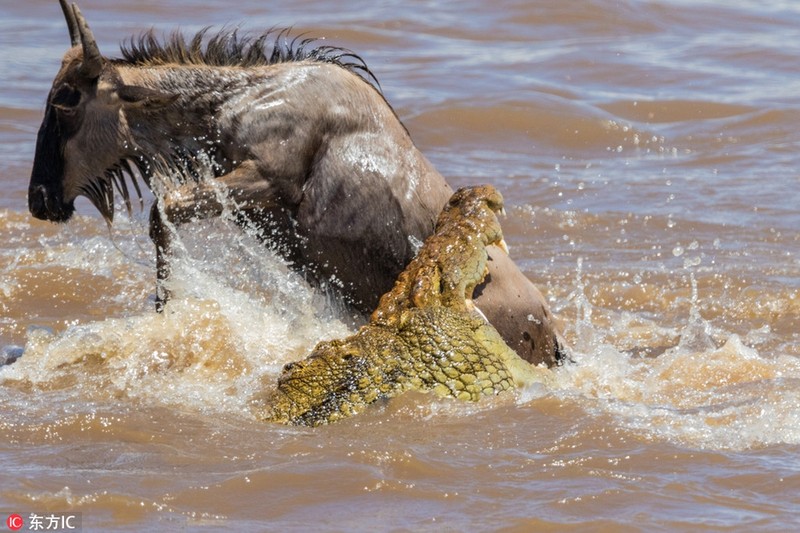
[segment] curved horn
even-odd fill
[[[66,0],[59,0],[63,12],[65,17],[70,35],[72,47],[80,44],[80,35],[74,13],[71,7],[67,4]]]
[[[83,49],[83,61],[79,71],[83,75],[88,78],[96,78],[101,72],[103,65],[103,58],[100,52],[93,34],[81,12],[76,4],[72,4],[72,9]]]

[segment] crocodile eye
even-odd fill
[[[81,92],[70,86],[65,84],[60,87],[53,95],[51,99],[51,104],[59,109],[67,111],[72,109],[78,105],[81,99]]]
[[[361,351],[354,347],[347,347],[345,352],[341,356],[343,361],[351,361],[358,358],[362,355]]]

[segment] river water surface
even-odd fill
[[[250,238],[218,220],[185,226],[175,278],[177,297],[162,316],[153,311],[154,255],[146,234],[146,210],[118,218],[110,231],[85,199],[78,202],[79,216],[62,226],[36,221],[26,211],[26,188],[44,100],[70,38],[56,0],[30,0],[0,5],[0,358],[19,360],[0,368],[0,513],[81,512],[84,531],[228,530],[233,531],[516,531],[793,530],[800,526],[800,6],[795,2],[713,1],[336,1],[83,0],[83,9],[106,56],[117,56],[120,40],[145,29],[194,31],[206,26],[287,27],[357,51],[373,69],[386,95],[422,149],[454,187],[490,181],[504,192],[508,205],[504,228],[513,258],[545,293],[574,352],[574,362],[556,370],[558,386],[543,396],[525,390],[469,406],[414,393],[375,407],[360,416],[325,428],[297,429],[259,423],[252,413],[252,398],[274,383],[282,364],[303,357],[317,341],[350,332],[350,321]]]

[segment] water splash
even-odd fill
[[[579,257],[577,263],[575,281],[575,288],[570,294],[567,299],[572,302],[576,309],[577,318],[574,327],[574,349],[583,352],[591,351],[592,347],[597,345],[599,341],[596,328],[592,325],[592,318],[593,308],[586,294],[587,290],[583,274],[583,258]]]
[[[717,347],[711,333],[711,325],[701,317],[699,310],[698,288],[696,279],[693,273],[690,273],[691,292],[690,309],[688,321],[680,333],[680,338],[679,343],[673,350],[680,352],[692,352],[701,353],[713,350]]]
[[[661,439],[699,448],[740,449],[782,443],[800,443],[800,361],[788,355],[767,358],[743,342],[739,335],[714,328],[700,314],[701,300],[694,272],[690,272],[691,295],[689,315],[672,336],[678,339],[676,344],[654,357],[639,357],[617,347],[613,342],[630,323],[622,314],[610,326],[611,332],[603,334],[593,306],[586,294],[582,261],[578,260],[574,293],[569,296],[577,310],[574,327],[575,347],[575,365],[566,365],[558,371],[559,387],[558,396],[575,401],[599,416],[611,414],[621,426],[637,431],[646,439]],[[770,331],[762,328],[761,336]]]
[[[88,401],[125,401],[212,413],[228,413],[249,417],[249,403],[254,394],[273,383],[283,364],[304,357],[319,339],[349,335],[355,322],[340,306],[332,305],[327,295],[311,288],[301,276],[290,270],[284,261],[255,238],[224,219],[198,222],[179,228],[171,285],[174,296],[162,314],[156,313],[151,302],[144,301],[128,306],[123,316],[75,321],[62,331],[36,327],[29,329],[24,350],[10,346],[3,349],[4,362],[19,359],[1,370],[0,383],[16,389],[46,391],[71,390]],[[113,243],[101,235],[90,238],[103,253],[118,256],[102,265],[91,252],[59,249],[46,252],[56,255],[59,263],[69,263],[74,272],[98,275],[98,268],[113,277],[115,263],[129,265],[131,257],[138,257],[130,242]],[[138,282],[152,288],[154,273],[152,269],[137,267],[143,276]]]
[[[120,402],[128,406],[141,405],[251,418],[251,399],[273,384],[283,364],[305,357],[319,339],[349,335],[357,323],[327,296],[313,289],[254,236],[224,218],[197,222],[179,228],[171,289],[176,296],[163,315],[156,314],[144,295],[152,292],[153,263],[138,244],[123,238],[113,244],[106,235],[68,228],[22,261],[68,269],[70,277],[82,273],[114,280],[110,290],[118,316],[99,318],[87,315],[57,330],[31,328],[21,357],[19,347],[7,346],[3,353],[20,359],[0,369],[0,379],[6,390],[37,391],[20,403],[53,402],[54,394],[92,410],[92,402]],[[572,290],[564,299],[572,307],[565,333],[573,347],[575,363],[557,369],[558,389],[551,393],[603,418],[611,415],[621,428],[633,430],[645,439],[661,439],[699,447],[739,449],[782,442],[799,443],[800,371],[795,357],[759,353],[774,331],[767,325],[741,335],[716,327],[701,315],[708,309],[697,277],[701,270],[694,260],[684,264],[690,297],[674,296],[687,290],[657,289],[646,270],[627,276],[645,297],[633,301],[657,300],[673,293],[649,313],[630,307],[622,311],[593,304],[600,292],[619,288],[589,270],[587,261],[578,258],[575,277],[562,284]],[[544,391],[523,391],[516,399],[518,409],[528,409]],[[675,323],[658,312],[688,303],[687,315]],[[469,416],[471,408],[446,408],[441,416]],[[97,221],[76,222],[89,228]],[[435,407],[411,411],[426,413]],[[491,402],[479,409],[494,409]]]

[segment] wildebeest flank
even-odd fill
[[[138,173],[158,198],[151,212],[150,233],[157,247],[157,298],[163,302],[169,297],[163,282],[169,277],[170,225],[222,213],[221,194],[236,204],[238,221],[256,226],[265,240],[319,284],[332,288],[357,310],[369,313],[415,253],[415,245],[432,233],[436,217],[453,191],[416,146],[380,90],[374,77],[360,57],[344,49],[319,45],[311,39],[289,39],[285,31],[244,37],[236,31],[201,32],[189,38],[177,33],[161,41],[149,31],[123,45],[121,58],[109,59],[101,54],[89,26],[77,6],[60,0],[72,42],[52,85],[38,137],[29,191],[29,209],[38,218],[60,222],[70,219],[77,195],[87,196],[109,223],[113,220],[115,188],[130,209],[130,196],[124,175],[137,187]],[[560,356],[559,337],[542,295],[503,252],[493,251],[488,282],[477,290],[476,304],[514,349],[531,362],[555,363]]]

